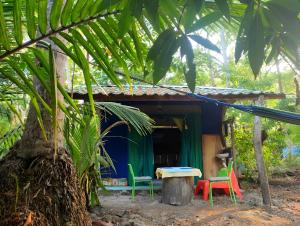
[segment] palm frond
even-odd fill
[[[144,135],[145,135],[152,132],[152,126],[154,122],[149,116],[142,112],[138,109],[133,107],[112,102],[96,102],[95,105],[96,108],[107,113],[116,115],[119,119],[126,122],[134,128],[139,134]]]
[[[0,159],[4,156],[15,143],[16,141],[20,139],[23,133],[23,127],[20,125],[5,133],[1,138],[0,136]]]

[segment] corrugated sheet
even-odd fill
[[[122,90],[115,86],[93,86],[93,94],[114,95],[122,95],[120,94],[131,96],[159,96],[172,95],[170,96],[179,95],[186,95],[182,93],[176,91],[177,90],[189,93],[190,91],[187,86],[163,86],[167,88],[165,88],[149,86],[150,85],[136,85],[132,87],[132,93],[130,90],[129,86],[124,86]],[[276,93],[272,92],[258,91],[249,90],[245,89],[225,88],[209,87],[201,87],[199,86],[195,88],[195,94],[198,94],[206,96],[236,96],[259,95],[263,95],[282,96],[283,94]],[[85,87],[78,87],[74,89],[74,93],[82,94],[86,94],[87,92]],[[169,88],[176,90],[172,90],[168,89]]]

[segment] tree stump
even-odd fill
[[[164,178],[163,180],[162,191],[162,202],[166,204],[177,205],[179,206],[186,205],[191,202],[191,201],[193,194],[193,187],[194,177],[172,177],[168,178]]]

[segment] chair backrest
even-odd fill
[[[231,159],[228,163],[227,170],[228,168],[228,176],[230,177],[233,170],[233,162]]]
[[[128,164],[129,171],[131,175],[132,179],[133,180],[134,180],[134,176],[135,177],[133,169],[131,164]]]

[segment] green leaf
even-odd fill
[[[150,49],[147,56],[147,62],[148,60],[152,60],[154,61],[159,54],[161,50],[166,42],[165,40],[171,39],[170,38],[175,36],[175,33],[173,29],[168,29],[164,31],[163,31],[158,37],[155,41],[153,45]]]
[[[143,59],[144,59],[143,49],[141,41],[141,39],[138,35],[137,29],[135,24],[133,24],[132,27],[132,31],[130,32],[129,33],[133,40],[137,55],[138,59],[139,62],[141,67],[142,67],[143,70],[144,68],[144,63]]]
[[[100,11],[98,10],[101,5],[103,2],[104,1],[100,1],[96,0],[96,1],[92,6],[91,4],[89,11],[90,9],[90,15],[93,16],[95,15]]]
[[[190,90],[193,92],[195,91],[196,79],[196,67],[194,63],[193,63],[189,65],[189,70],[184,72],[185,78],[185,79]]]
[[[25,85],[25,87],[30,89],[31,93],[29,92],[27,92],[27,94],[34,97],[41,102],[45,109],[50,113],[51,113],[51,108],[49,106],[38,93],[33,85],[31,81],[31,79],[26,78],[26,77],[22,69],[13,61],[8,61],[8,62],[11,67],[20,77],[23,81]],[[32,95],[31,94],[32,92]]]
[[[46,0],[39,0],[38,3],[38,21],[39,29],[42,34],[46,34],[47,30],[47,5],[48,1]]]
[[[193,51],[192,46],[187,36],[185,36],[185,35],[181,37],[180,42],[180,47],[181,57],[186,56],[187,63],[188,67],[188,71],[184,70],[185,78],[188,86],[191,91],[194,92],[195,88],[196,78],[196,68],[194,62],[194,55]]]
[[[192,38],[194,41],[206,48],[217,52],[220,53],[220,49],[217,46],[207,39],[202,37],[198,35],[188,35],[188,37]]]
[[[269,64],[270,63],[272,59],[276,59],[278,56],[280,52],[280,42],[279,44],[280,40],[278,38],[274,38],[272,42],[272,48],[269,55],[268,56],[266,60],[266,64]]]
[[[123,37],[125,34],[130,28],[130,27],[134,20],[134,17],[138,18],[137,19],[141,16],[142,8],[143,1],[139,0],[127,0],[127,3],[124,8],[120,17],[118,27],[119,25],[119,37]]]
[[[104,45],[105,46],[107,47],[113,56],[114,57],[115,57],[118,62],[122,67],[125,73],[127,82],[131,85],[131,81],[128,69],[126,62],[122,59],[122,56],[120,56],[108,40],[105,35],[100,28],[96,23],[90,23],[90,26]],[[96,46],[96,44],[93,40],[94,46],[94,48],[98,48]],[[98,54],[100,50],[98,50]],[[114,78],[113,82],[115,80]],[[114,69],[109,69],[112,70]],[[111,67],[110,65],[109,67]]]
[[[71,21],[71,16],[69,15],[71,15],[74,2],[74,0],[67,0],[64,6],[61,16],[61,22],[62,26],[67,26]]]
[[[43,122],[43,120],[40,108],[38,103],[36,99],[34,98],[32,98],[31,101],[32,105],[34,108],[36,112],[37,119],[41,129],[42,133],[43,136],[46,141],[47,139],[47,137]]]
[[[192,46],[187,36],[185,35],[183,35],[180,39],[180,51],[181,57],[185,56],[186,54],[187,60],[188,63],[192,63],[194,58],[194,54],[193,51]]]
[[[26,93],[30,94],[30,93],[29,89],[14,76],[5,70],[3,69],[5,68],[0,68],[0,71],[3,76],[4,77],[11,81],[13,83],[19,88],[25,92]]]
[[[252,1],[248,6],[246,10],[243,18],[241,22],[236,40],[235,51],[235,62],[237,63],[239,60],[243,52],[247,52],[246,51],[248,48],[248,41],[247,37],[249,33],[250,22],[251,22],[253,17],[253,13],[254,5]]]
[[[82,68],[85,81],[85,86],[86,84],[89,100],[92,114],[95,116],[96,114],[94,105],[93,94],[91,78],[91,75],[89,71],[89,65],[86,58],[85,59],[84,55],[78,45],[75,44],[74,46],[76,54],[79,60],[81,68]]]
[[[35,39],[36,35],[36,20],[35,16],[36,0],[26,0],[26,13],[27,31],[30,38],[31,39]]]
[[[164,14],[170,18],[172,22],[172,23],[176,24],[176,22],[175,18],[179,18],[181,14],[181,13],[177,4],[178,1],[168,0],[159,0],[159,6],[160,14]]]
[[[138,21],[141,28],[143,29],[147,36],[151,41],[152,43],[154,40],[152,36],[152,34],[146,24],[144,20],[144,17],[141,17]]]
[[[58,89],[63,96],[65,101],[71,106],[73,107],[76,112],[80,114],[80,111],[78,107],[75,102],[66,91],[64,87],[61,85],[59,81],[57,81],[57,85]]]
[[[184,12],[182,18],[182,22],[184,26],[185,30],[192,24],[195,19],[197,14],[198,14],[202,7],[205,1],[203,0],[186,0],[186,2]]]
[[[227,0],[215,0],[216,4],[220,10],[229,21],[230,19],[230,11],[229,6],[227,2]]]
[[[95,0],[88,0],[81,11],[81,17],[79,18],[84,19],[93,15],[92,12],[91,8],[92,9],[97,9],[95,8],[99,6],[97,6],[101,1],[96,0],[96,2],[93,1]]]
[[[249,35],[249,44],[248,57],[250,64],[252,70],[256,78],[263,64],[264,58],[264,49],[265,45],[264,38],[264,30],[261,17],[260,10],[258,10],[250,26]]]
[[[213,12],[201,18],[192,25],[191,26],[186,28],[186,32],[189,33],[199,30],[215,22],[221,18],[222,16],[222,14],[220,12],[216,11],[217,12]]]
[[[87,0],[78,0],[72,11],[71,18],[72,22],[75,23],[73,22],[78,22],[81,18],[81,11],[87,2]]]
[[[21,12],[22,12],[21,8],[22,0],[14,0],[13,17],[14,17],[13,22],[14,20],[14,33],[15,39],[18,45],[21,45],[23,40],[22,27],[21,16],[22,18]]]
[[[123,2],[119,0],[102,0],[102,1],[99,7],[98,6],[98,11],[101,12],[101,11],[110,9],[112,7],[116,7],[114,6]]]
[[[99,43],[91,32],[84,26],[80,26],[80,28],[83,33],[87,39],[87,41],[91,44],[93,48],[96,52],[97,56],[93,56],[97,63],[104,71],[114,84],[115,84],[120,87],[122,85],[121,84],[115,73],[113,68],[112,67],[112,66],[105,55],[104,54],[102,49],[100,48]],[[90,25],[91,27],[94,26],[94,30],[95,28],[97,31],[96,24],[95,26],[92,22]],[[90,54],[93,54],[93,51],[88,48],[87,50],[89,50]]]
[[[21,55],[22,58],[26,63],[31,72],[36,76],[42,85],[47,91],[50,95],[50,88],[47,81],[45,77],[45,74],[39,69],[35,63],[33,63],[32,59],[30,59],[28,55],[24,54]]]
[[[22,118],[20,114],[13,104],[9,103],[6,99],[5,96],[0,93],[0,97],[4,100],[5,103],[14,114],[16,115],[20,122],[22,126],[23,128],[24,126],[24,124]]]
[[[297,0],[283,0],[285,1],[279,0],[274,0],[270,1],[270,3],[278,5],[280,7],[286,8],[288,10],[294,13],[297,13],[298,14],[300,10],[299,11],[300,7],[300,2]]]
[[[30,47],[30,48],[33,52],[35,56],[39,61],[41,64],[46,70],[48,73],[50,70],[50,65],[44,50],[40,48],[39,49],[37,48]]]
[[[9,50],[10,48],[10,42],[8,38],[7,31],[6,27],[4,14],[3,9],[3,5],[1,0],[0,3],[0,16],[1,14],[0,19],[0,44],[2,44],[2,46],[6,49],[4,50]]]
[[[56,30],[59,24],[59,21],[62,7],[63,7],[64,0],[54,0],[51,11],[50,18],[50,26],[52,30]]]
[[[146,11],[149,16],[152,26],[158,28],[159,26],[159,19],[158,12],[159,4],[159,0],[144,0],[144,6]]]
[[[49,38],[69,57],[78,65],[79,65],[79,61],[76,55],[76,54],[73,53],[61,40],[56,37],[53,36]],[[63,35],[63,33],[60,34]]]
[[[159,52],[152,55],[154,63],[153,78],[153,83],[156,84],[165,76],[172,62],[173,56],[174,54],[177,50],[179,46],[179,42],[176,38],[176,34],[173,30],[166,38],[164,38],[162,47]]]
[[[134,62],[136,57],[134,52],[129,42],[124,38],[120,44],[120,40],[117,34],[118,30],[118,26],[115,21],[110,18],[106,18],[106,20],[99,20],[98,22],[105,31],[107,35],[111,36],[110,37],[114,42],[122,51],[127,58]]]

